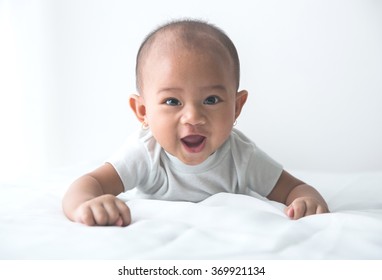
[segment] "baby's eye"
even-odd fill
[[[169,98],[165,100],[165,104],[171,106],[180,106],[181,104],[181,103],[178,99],[174,98]]]
[[[216,104],[221,101],[219,97],[215,96],[210,96],[206,98],[204,102],[204,104],[208,105],[212,105]]]

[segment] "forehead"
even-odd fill
[[[150,53],[159,55],[164,54],[181,55],[186,53],[190,53],[202,55],[208,57],[219,57],[220,60],[226,63],[230,63],[232,62],[228,52],[224,47],[219,44],[215,42],[208,42],[208,40],[204,40],[196,41],[190,44],[190,43],[179,40],[175,37],[171,39],[167,38],[159,42],[150,50],[148,57],[150,57]]]
[[[158,54],[162,53],[165,54],[169,52],[174,52],[191,51],[203,53],[207,55],[209,54],[218,55],[224,60],[233,64],[233,60],[227,47],[222,42],[214,32],[202,29],[203,30],[194,30],[177,27],[179,28],[164,29],[154,35],[146,45],[141,57],[141,63],[143,64],[153,53]]]
[[[169,56],[183,56],[187,53],[196,53],[212,59],[217,59],[219,60],[234,71],[234,63],[227,48],[212,34],[205,32],[183,32],[180,30],[164,30],[154,36],[147,46],[147,47],[143,52],[141,58],[140,65],[144,73],[144,68],[152,64],[153,60],[160,60]]]
[[[190,86],[206,86],[212,84],[219,84],[223,81],[228,82],[230,86],[235,84],[233,67],[229,57],[226,53],[209,48],[191,47],[186,47],[178,42],[167,42],[164,44],[153,48],[148,55],[142,69],[143,88],[149,87],[154,85],[158,86],[181,85],[185,87]]]

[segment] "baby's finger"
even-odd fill
[[[294,210],[291,204],[290,206],[286,207],[284,213],[285,211],[285,213],[288,217],[292,219],[294,216]]]
[[[319,205],[316,210],[316,214],[321,214],[326,213],[328,212],[327,208],[321,205]]]
[[[295,220],[299,219],[304,216],[305,216],[306,208],[306,206],[305,201],[294,201],[292,204],[292,206],[294,210],[294,214],[293,219]]]
[[[87,206],[81,206],[78,210],[77,212],[76,219],[77,222],[84,224],[88,226],[92,226],[95,225],[95,222],[91,208]]]
[[[106,224],[107,225],[115,225],[118,220],[120,217],[119,209],[118,208],[114,200],[112,201],[108,201],[102,204],[107,214],[108,220]]]
[[[309,201],[304,202],[306,203],[306,210],[304,216],[307,216],[316,214],[317,212],[318,205],[316,203]]]
[[[91,208],[95,222],[96,225],[104,226],[108,224],[109,217],[107,212],[102,204],[95,204],[97,205],[93,205]]]
[[[131,215],[129,207],[126,204],[126,203],[118,199],[116,202],[116,206],[118,207],[119,211],[120,218],[122,219],[122,222],[121,226],[126,226],[130,224],[131,222]]]
[[[114,224],[114,226],[117,226],[122,227],[123,225],[123,220],[120,215],[117,220]]]

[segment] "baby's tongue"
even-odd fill
[[[196,135],[189,135],[191,136],[187,136],[183,138],[182,137],[182,141],[188,146],[191,147],[195,147],[201,144],[205,138],[204,136]]]

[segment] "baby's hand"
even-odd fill
[[[314,198],[310,197],[299,197],[294,200],[289,206],[285,208],[285,212],[288,217],[295,220],[305,216],[324,213],[328,213],[330,211],[329,210],[326,204],[323,204],[318,200]]]
[[[130,209],[128,207],[124,202],[112,195],[103,195],[85,202],[79,206],[76,210],[75,217],[75,221],[85,224],[89,226],[97,225],[104,226],[127,226],[131,221]]]

